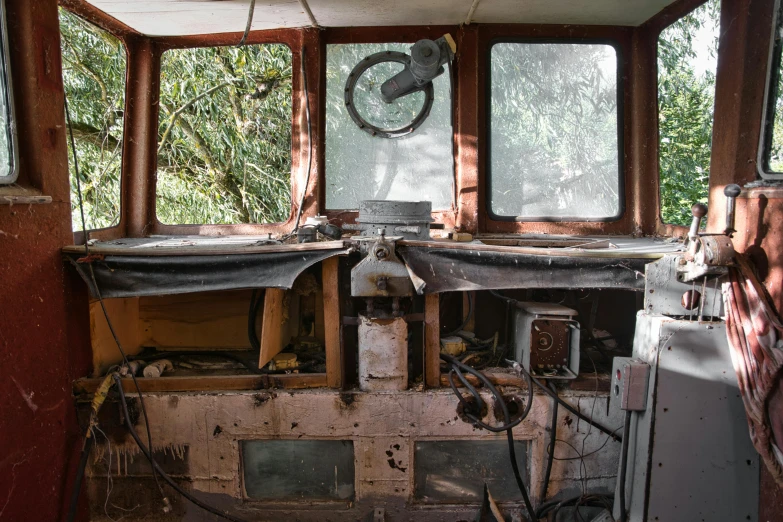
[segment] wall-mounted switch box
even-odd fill
[[[628,411],[643,411],[647,409],[648,386],[650,371],[650,365],[639,359],[624,357],[614,357],[613,362],[611,395],[613,401],[617,401],[620,409]]]

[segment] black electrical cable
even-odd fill
[[[214,507],[201,501],[183,489],[164,471],[153,457],[149,450],[143,443],[139,437],[131,421],[129,413],[127,401],[122,385],[121,379],[119,375],[115,374],[114,377],[118,387],[119,395],[126,427],[139,448],[152,466],[168,485],[185,498],[200,508],[224,519],[234,522],[245,522],[244,520],[234,516],[227,512]]]
[[[548,453],[547,464],[540,497],[541,503],[546,500],[554,458],[555,445],[557,438],[558,402],[557,400],[553,400],[552,409],[552,414],[550,424],[550,442],[548,448]],[[554,384],[550,382],[549,385],[553,392],[553,393],[557,394]]]
[[[624,427],[623,428],[623,438],[625,442],[622,447],[621,456],[621,465],[618,479],[619,485],[619,517],[617,522],[626,522],[626,480],[628,452],[630,442],[629,439],[631,415],[632,411],[626,411]]]
[[[558,512],[564,507],[573,507],[577,508],[581,506],[598,507],[603,507],[611,510],[611,506],[613,501],[613,497],[609,495],[595,494],[589,494],[587,495],[581,495],[562,500],[554,500],[543,503],[539,508],[536,515],[536,520],[544,517],[550,513],[555,514],[555,519]]]
[[[73,522],[75,518],[76,510],[82,482],[89,457],[95,439],[88,432],[86,436],[84,445],[82,450],[78,468],[70,498],[69,507],[66,517],[66,522]]]
[[[440,354],[440,357],[452,366],[452,372],[460,376],[460,370],[464,370],[480,379],[493,396],[501,409],[505,425],[500,429],[486,425],[477,418],[466,412],[467,416],[490,431],[506,431],[509,450],[509,456],[516,483],[521,494],[530,520],[535,521],[535,512],[532,506],[527,489],[522,479],[517,461],[513,436],[513,425],[508,408],[503,397],[486,376],[480,372],[462,363],[455,358],[446,354]],[[516,424],[522,421],[528,414],[532,406],[532,386],[528,383],[529,399]],[[452,389],[456,389],[449,373]],[[461,394],[457,392],[462,402]]]
[[[479,371],[446,354],[440,354],[441,358],[451,365],[451,371],[448,375],[450,384],[457,395],[461,396],[453,382],[452,375],[452,371],[463,382],[474,397],[478,405],[483,405],[483,400],[478,392],[467,380],[461,372],[463,370],[477,377],[488,389],[499,404],[505,406],[502,396],[487,377]],[[531,410],[533,397],[532,386],[529,382],[527,388],[528,390],[527,399],[524,410],[518,414],[518,418],[513,421],[506,421],[502,426],[489,426],[469,411],[463,413],[473,422],[483,428],[489,431],[498,433],[509,429],[515,427],[525,419]]]
[[[89,234],[86,223],[83,198],[77,153],[67,99],[64,95],[64,107],[74,163],[74,176],[76,180],[79,208],[84,238],[84,248],[92,283],[92,288],[98,300],[111,334],[121,355],[125,366],[129,364],[128,357],[123,349],[109,316],[108,312],[99,289],[92,265],[92,263],[89,259],[90,255],[89,244]],[[147,437],[149,446],[152,447],[151,434],[146,410],[141,391],[135,376],[130,371],[130,375],[140,398],[141,409],[144,417]],[[164,503],[168,502],[158,479],[157,474],[153,468],[153,476]]]
[[[474,307],[473,298],[470,292],[467,293],[468,305],[468,313],[462,323],[454,330],[446,334],[443,334],[442,337],[449,337],[457,334],[465,328],[471,319],[474,313]]]
[[[512,361],[508,361],[525,376],[527,376],[535,384],[540,388],[548,395],[554,399],[563,407],[571,413],[598,429],[618,442],[622,442],[623,438],[616,434],[616,430],[611,430],[603,425],[580,412],[568,403],[566,402],[544,384],[533,376],[519,364]]]

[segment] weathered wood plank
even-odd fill
[[[424,345],[425,355],[424,359],[425,373],[425,382],[428,387],[438,387],[441,385],[440,366],[440,347],[439,298],[439,294],[427,294],[425,297],[425,317],[424,321],[425,335],[425,341]]]
[[[340,316],[338,258],[334,257],[322,261],[323,301],[324,328],[326,360],[327,386],[334,388],[340,388],[343,383],[343,362],[341,340],[341,325]]]

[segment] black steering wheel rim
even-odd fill
[[[345,85],[344,96],[345,105],[349,115],[358,127],[372,136],[386,138],[398,138],[412,133],[424,122],[429,115],[434,101],[434,88],[432,82],[428,82],[419,90],[425,92],[425,100],[421,109],[411,123],[397,129],[384,129],[371,124],[360,115],[354,105],[354,89],[359,79],[366,70],[375,65],[386,62],[403,63],[406,67],[410,65],[410,56],[404,53],[391,51],[383,51],[366,57],[355,66],[349,75]]]

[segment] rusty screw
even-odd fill
[[[376,281],[376,285],[377,289],[381,291],[385,291],[387,290],[388,278],[383,276],[380,276]]]
[[[375,254],[376,258],[380,260],[384,260],[388,257],[390,253],[388,248],[384,246],[381,246],[376,249]]]

